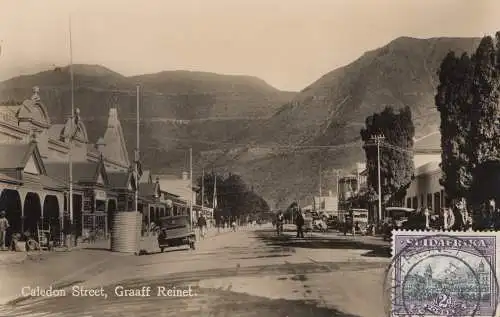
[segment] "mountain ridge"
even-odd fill
[[[107,108],[118,105],[126,139],[133,145],[135,138],[135,83],[143,78],[141,141],[145,148],[145,164],[162,173],[175,173],[186,168],[186,148],[192,147],[195,154],[194,165],[198,171],[202,167],[238,173],[273,205],[285,206],[293,199],[309,200],[318,188],[320,165],[327,171],[336,168],[347,170],[353,163],[365,157],[359,143],[359,132],[367,116],[388,106],[398,108],[408,105],[412,109],[418,137],[438,129],[439,117],[434,105],[437,71],[442,59],[451,50],[471,53],[478,45],[480,38],[447,38],[437,37],[426,39],[399,37],[380,47],[366,52],[351,63],[328,72],[297,93],[281,92],[264,81],[251,76],[223,75],[209,72],[169,71],[138,76],[120,77],[107,68],[98,70],[98,76],[92,76],[89,70],[75,77],[75,97],[83,115],[94,118],[93,128],[87,123],[91,141],[102,135],[107,117]],[[50,114],[60,121],[64,114],[64,106],[69,101],[67,72],[62,71],[25,77],[21,80],[0,83],[0,99],[10,96],[26,99],[34,85],[41,86],[42,100],[46,101]],[[333,175],[325,172],[323,183],[332,188],[335,183]]]

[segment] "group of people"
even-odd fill
[[[294,213],[295,217],[294,221],[296,226],[296,237],[299,238],[304,238],[304,233],[305,217],[303,212],[301,208],[297,208],[296,212]],[[278,234],[280,234],[282,230],[285,219],[284,215],[282,211],[279,211],[276,216],[275,225],[277,229]]]

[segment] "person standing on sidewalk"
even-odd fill
[[[6,213],[3,209],[1,212],[0,210],[0,246],[2,251],[4,251],[6,247],[6,242],[7,230],[9,227],[10,226],[8,221],[6,217]]]
[[[299,207],[295,221],[297,230],[297,238],[304,238],[303,225],[304,227],[305,221],[304,216],[302,211]]]

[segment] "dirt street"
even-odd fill
[[[95,265],[67,279],[65,293],[57,297],[41,296],[20,300],[4,306],[1,316],[222,316],[364,316],[369,317],[384,316],[382,289],[384,270],[389,262],[388,245],[369,243],[334,237],[326,239],[315,237],[299,241],[287,235],[278,238],[271,229],[256,229],[221,234],[200,242],[195,251],[181,250],[137,256],[116,255],[104,250],[82,250],[49,260],[51,264],[80,261],[84,262],[93,259]],[[23,284],[20,279],[11,279],[8,288],[21,288]],[[23,285],[37,286],[27,282]]]

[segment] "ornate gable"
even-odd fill
[[[82,143],[88,143],[88,137],[86,128],[80,116],[80,110],[77,108],[75,111],[73,125],[70,118],[67,119],[63,129],[61,133],[62,138],[67,142],[71,139],[73,139]]]
[[[36,142],[33,141],[30,145],[26,154],[22,162],[24,167],[23,168],[23,172],[34,175],[46,175],[46,172],[44,164]]]
[[[118,117],[117,108],[111,108],[109,112],[108,123],[103,139],[105,145],[104,146],[102,152],[106,158],[120,163],[126,166],[130,166],[130,163],[127,149],[122,127]]]

